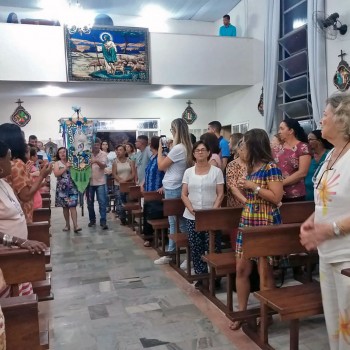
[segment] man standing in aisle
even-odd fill
[[[107,207],[106,182],[106,178],[104,172],[107,162],[107,154],[101,150],[101,140],[97,137],[92,147],[91,166],[92,172],[89,185],[87,189],[87,201],[89,216],[89,222],[88,226],[93,228],[96,224],[96,216],[94,208],[94,198],[96,192],[97,200],[99,205],[100,219],[100,225],[104,231],[108,229],[106,221],[107,211]]]
[[[136,153],[136,159],[135,164],[136,162],[137,178],[137,183],[140,184],[144,182],[145,174],[145,170],[150,158],[152,154],[152,153],[148,144],[148,136],[144,135],[139,135],[136,140],[135,145],[139,152]]]
[[[236,37],[236,27],[231,24],[230,23],[230,16],[227,14],[223,16],[223,26],[220,27],[219,34],[221,36],[227,36]]]
[[[208,129],[207,129],[209,133],[214,133],[217,137],[219,139],[220,155],[222,162],[222,169],[223,171],[226,167],[228,159],[230,156],[229,142],[224,138],[220,134],[222,127],[220,122],[218,121],[213,121],[208,124]]]

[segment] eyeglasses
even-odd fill
[[[320,186],[323,178],[326,174],[328,177],[328,173],[331,172],[333,173],[336,170],[332,167],[328,168],[330,169],[325,169],[321,175],[318,181],[317,182],[317,178],[319,171],[325,162],[328,162],[328,160],[321,163],[320,164],[316,170],[313,177],[312,178],[312,182],[314,183],[314,187],[315,189],[319,189]]]
[[[203,148],[201,149],[197,149],[193,152],[196,153],[201,153],[208,152],[207,149]]]

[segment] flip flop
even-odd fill
[[[70,231],[70,227],[66,227],[61,230],[65,232],[66,232]]]
[[[73,230],[75,231],[73,232],[77,233],[83,230],[81,229],[83,228],[77,228]]]

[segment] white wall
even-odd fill
[[[163,33],[150,33],[150,55],[151,79],[153,84],[170,85],[252,85],[260,79],[257,70],[261,70],[260,64],[254,53],[258,44],[257,40],[246,38],[230,38],[214,36],[173,34]],[[66,67],[64,34],[63,27],[27,25],[19,25],[0,23],[0,36],[2,40],[2,49],[0,53],[1,68],[0,73],[0,80],[9,81],[13,80],[30,81],[66,82]]]
[[[339,55],[341,50],[342,50],[348,54],[343,59],[350,64],[350,4],[349,0],[339,0],[335,1],[331,0],[326,0],[326,13],[330,15],[335,12],[339,13],[340,16],[339,19],[342,23],[348,25],[348,32],[343,36],[339,34],[335,40],[327,40],[326,44],[327,54],[327,66],[328,88],[328,94],[330,95],[337,90],[333,83],[333,78],[335,74],[337,68],[340,61]]]
[[[266,0],[242,0],[229,14],[233,25],[238,24],[238,35],[241,34],[256,39],[255,51],[251,54],[261,63],[255,68],[256,83],[255,85],[223,97],[217,99],[216,103],[217,119],[221,121],[223,125],[231,124],[235,124],[249,121],[249,128],[264,128],[264,119],[259,113],[257,107],[263,83],[263,71],[264,59],[263,44],[264,40],[265,12]]]
[[[81,113],[84,117],[105,119],[114,118],[160,118],[161,133],[169,135],[170,124],[173,119],[180,117],[187,106],[186,100],[180,99],[114,99],[72,98],[61,97],[51,98],[41,98],[27,97],[23,106],[30,113],[32,118],[28,125],[23,128],[27,138],[31,134],[35,134],[40,140],[56,140],[60,139],[58,119],[63,118],[70,118],[73,114],[71,107],[76,105],[81,106]],[[215,120],[216,113],[215,106],[215,100],[204,99],[196,100],[194,98],[192,107],[197,114],[198,118],[189,128],[200,128],[204,129],[210,121]],[[1,112],[0,123],[10,122],[10,117],[14,111],[15,107],[14,103],[10,103],[0,97]]]

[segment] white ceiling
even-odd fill
[[[163,88],[159,85],[145,85],[102,83],[80,82],[78,83],[55,83],[50,85],[60,87],[69,90],[69,93],[61,95],[62,97],[99,98],[158,98],[154,92]],[[174,86],[174,90],[178,90],[182,93],[172,98],[183,99],[213,99],[230,94],[241,89],[246,88],[246,86],[187,86]],[[45,96],[37,89],[47,86],[49,83],[37,82],[13,82],[15,81],[7,82],[2,81],[0,84],[0,94],[2,98],[15,98],[36,97]]]
[[[162,7],[172,14],[171,18],[173,19],[206,21],[211,22],[218,20],[225,14],[232,10],[241,0],[79,0],[84,9],[91,10],[101,13],[119,15],[133,16],[138,15],[141,9],[146,5],[151,4],[155,4]],[[0,6],[10,7],[14,8],[37,9],[41,8],[42,0],[0,0]],[[73,4],[76,0],[71,0]],[[57,0],[49,0],[53,1]]]

